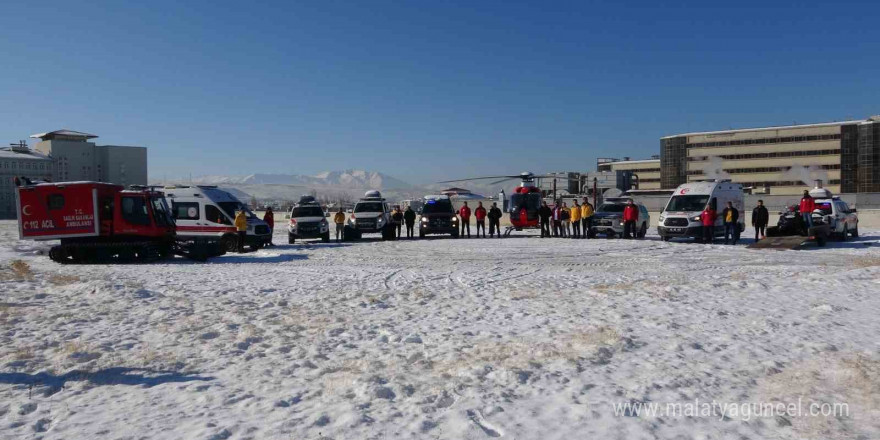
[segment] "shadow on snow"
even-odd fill
[[[70,381],[86,381],[96,386],[109,385],[122,385],[151,387],[167,383],[178,383],[196,381],[207,381],[214,380],[213,377],[193,375],[185,373],[134,368],[114,367],[91,372],[74,370],[62,375],[55,375],[43,372],[35,374],[21,373],[0,373],[0,384],[25,385],[29,387],[47,387],[42,392],[46,396],[56,393],[64,388],[65,384]]]

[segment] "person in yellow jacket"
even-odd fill
[[[243,208],[237,211],[235,216],[234,223],[235,227],[237,231],[238,239],[238,252],[243,252],[247,229],[247,217]]]
[[[590,230],[591,230],[594,211],[593,205],[589,202],[588,198],[585,197],[581,206],[581,210],[582,232],[582,238],[590,238]]]
[[[335,215],[333,219],[335,224],[336,230],[336,237],[337,243],[342,238],[343,234],[345,218],[345,215],[341,206]]]
[[[574,200],[571,208],[570,219],[572,226],[572,238],[580,238],[580,228],[581,208],[578,204],[577,200]]]

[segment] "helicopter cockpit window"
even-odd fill
[[[513,194],[510,201],[511,211],[516,212],[524,208],[528,211],[535,211],[540,208],[541,196],[539,193],[530,193],[528,194]]]

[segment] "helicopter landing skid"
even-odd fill
[[[505,230],[504,235],[505,237],[509,237],[512,231],[517,229],[513,226],[507,226]]]

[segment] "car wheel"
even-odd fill
[[[661,236],[662,241],[666,242],[670,241],[671,237],[667,236]]]
[[[647,231],[647,227],[646,223],[643,223],[641,228],[638,234],[638,238],[644,238],[646,235]]]
[[[841,241],[847,241],[848,239],[849,234],[848,225],[844,225],[844,228],[840,238],[841,238]]]
[[[851,236],[854,238],[858,238],[859,236],[858,230],[858,226],[856,226],[851,233]]]
[[[827,237],[823,235],[820,235],[816,237],[818,246],[820,247],[824,247],[825,246],[827,241]]]
[[[328,231],[327,233],[323,234],[322,237],[322,242],[327,243],[330,241],[330,236]]]
[[[611,230],[607,230],[606,233],[606,238],[608,239],[612,239],[614,238],[616,234],[615,231]]]
[[[238,250],[237,243],[237,236],[227,235],[222,238],[221,242],[224,249],[228,252],[235,252]]]
[[[294,244],[295,242],[295,236],[294,236],[291,234],[289,234],[288,237],[288,244]]]

